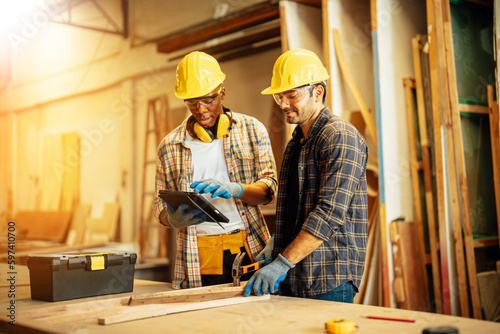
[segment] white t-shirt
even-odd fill
[[[192,159],[193,181],[197,181],[203,179],[217,179],[223,181],[230,182],[224,156],[223,145],[223,139],[216,139],[209,143],[194,139],[188,132],[186,144],[191,149],[192,155]],[[234,199],[216,198],[211,198],[211,194],[202,194],[205,198],[229,219],[229,223],[221,223],[223,229],[216,223],[210,222],[206,222],[196,225],[198,235],[214,235],[226,233],[238,229],[244,230],[245,228],[237,209]]]

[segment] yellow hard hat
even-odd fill
[[[186,55],[178,64],[176,72],[176,85],[174,89],[175,96],[181,99],[190,99],[203,96],[209,93],[222,83],[225,79],[225,75],[221,70],[220,66],[216,59],[210,55],[203,52],[195,51]]]
[[[271,86],[262,91],[261,94],[274,94],[286,91],[302,86],[326,80],[330,77],[318,56],[314,52],[304,49],[295,49],[284,52],[276,61],[273,68],[273,74],[271,82]]]

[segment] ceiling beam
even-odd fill
[[[280,36],[280,27],[278,22],[278,26],[271,26],[263,30],[251,33],[242,37],[233,39],[228,41],[211,47],[202,48],[197,51],[202,51],[211,55],[215,57],[218,54],[230,51],[239,48],[252,46],[252,44],[257,43],[268,40]],[[169,59],[168,61],[177,60],[183,57],[183,55],[179,55]]]
[[[172,52],[218,37],[222,36],[251,27],[270,21],[274,20],[279,18],[279,5],[276,3],[271,3],[267,1],[266,2],[252,6],[240,11],[229,14],[219,19],[210,20],[205,22],[167,36],[158,42],[157,47],[157,51],[161,53],[167,53]]]
[[[302,4],[315,7],[321,8],[321,0],[291,0],[291,1]]]

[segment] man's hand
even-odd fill
[[[256,261],[260,261],[264,258],[266,265],[272,262],[272,253],[274,246],[274,234],[269,240],[263,249],[258,253],[256,257]]]
[[[169,205],[167,203],[167,208],[164,209],[165,215],[163,221],[165,221],[170,227],[175,228],[184,228],[193,225],[201,223],[207,220],[207,215],[197,208],[187,213],[186,210],[190,205],[182,203],[184,204],[180,204],[176,211]]]
[[[228,199],[233,197],[234,198],[239,198],[243,193],[243,188],[240,183],[234,182],[226,182],[214,179],[205,179],[196,181],[191,184],[191,188],[193,188],[195,192],[200,193],[211,193],[212,198],[220,197]]]
[[[260,296],[264,294],[274,293],[277,292],[279,285],[285,278],[289,270],[296,266],[290,262],[280,254],[279,254],[276,260],[256,272],[247,283],[244,289],[244,296],[248,297],[253,289],[254,295]]]

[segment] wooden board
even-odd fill
[[[227,298],[204,302],[181,303],[144,305],[140,306],[129,306],[125,308],[118,314],[112,315],[105,317],[100,317],[97,322],[101,325],[107,325],[120,323],[135,320],[144,319],[182,312],[200,310],[210,308],[232,305],[265,300],[270,298],[270,295],[266,295],[262,296],[236,297]]]
[[[421,159],[424,180],[425,202],[431,263],[432,273],[432,279],[436,312],[442,313],[441,284],[441,278],[439,266],[438,242],[436,232],[435,198],[433,188],[432,177],[431,154],[431,145],[429,135],[427,130],[428,126],[427,116],[426,93],[424,86],[423,60],[427,61],[427,55],[422,53],[425,41],[427,40],[426,36],[418,35],[412,38],[412,44],[414,63],[415,79],[417,100],[418,128],[420,137]],[[429,73],[425,73],[426,78]]]
[[[426,3],[428,27],[429,39],[428,45],[429,59],[429,74],[431,86],[431,92],[432,114],[433,115],[432,124],[434,143],[433,147],[434,151],[433,160],[435,165],[437,204],[437,221],[439,228],[440,261],[441,273],[442,299],[435,299],[436,305],[436,309],[441,308],[444,314],[451,314],[450,294],[449,277],[448,240],[446,224],[446,211],[445,196],[443,187],[444,181],[443,153],[442,144],[443,140],[441,131],[442,121],[441,123],[440,88],[438,69],[438,61],[436,37],[434,0],[427,0]],[[441,300],[442,306],[436,303]]]
[[[60,242],[64,241],[71,217],[71,212],[45,211],[18,211],[15,219],[18,236],[29,239],[48,240]]]
[[[198,288],[159,292],[148,294],[135,294],[111,298],[94,300],[90,299],[81,302],[48,304],[49,306],[18,312],[19,317],[25,320],[32,320],[42,324],[55,324],[86,320],[95,321],[101,325],[108,325],[135,320],[161,316],[176,313],[245,303],[269,299],[271,295],[243,297],[244,284],[235,288],[230,284],[218,285]]]
[[[495,190],[495,198],[497,218],[498,234],[500,237],[500,128],[499,130],[500,124],[499,108],[498,101],[494,100],[494,91],[493,86],[489,85],[488,88],[488,106],[490,126],[490,131],[492,154],[494,186]]]
[[[395,289],[398,303],[400,308],[411,310],[424,311],[429,311],[429,299],[428,288],[426,285],[426,280],[427,272],[421,268],[426,266],[424,260],[421,256],[421,245],[415,237],[418,233],[418,225],[414,222],[405,222],[395,221],[390,223],[389,227],[390,233],[390,239],[393,246],[395,282],[400,282],[400,288],[396,287]]]

